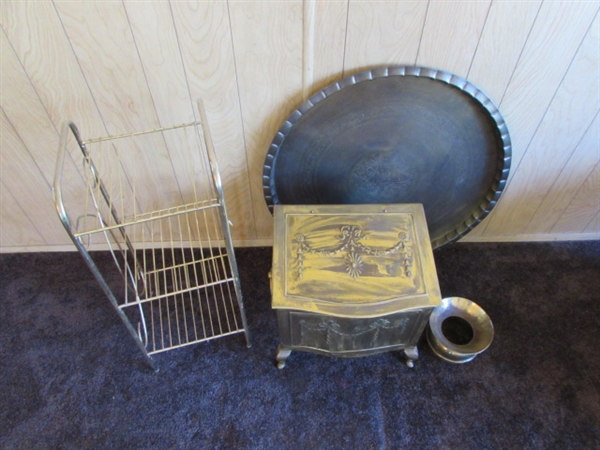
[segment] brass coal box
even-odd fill
[[[411,368],[418,357],[417,344],[433,309],[442,302],[427,225],[421,204],[371,205],[275,205],[274,211],[275,223],[272,272],[271,276],[272,306],[277,312],[280,337],[280,343],[276,357],[279,368],[283,368],[292,349],[340,357],[364,356],[391,350],[404,350],[407,364]]]

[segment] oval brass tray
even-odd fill
[[[290,115],[273,139],[264,164],[263,181],[265,199],[271,211],[274,204],[362,204],[423,203],[432,244],[436,248],[460,238],[480,223],[496,204],[506,184],[511,160],[511,143],[507,127],[498,109],[484,93],[466,80],[444,71],[410,66],[398,66],[365,71],[343,79],[312,96]]]

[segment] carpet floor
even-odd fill
[[[454,244],[433,252],[443,296],[467,297],[482,306],[494,322],[495,336],[491,347],[468,364],[452,364],[435,357],[423,338],[419,344],[420,357],[413,369],[405,367],[402,352],[391,352],[360,358],[338,358],[293,351],[282,371],[273,365],[278,336],[276,316],[270,307],[268,272],[271,264],[271,248],[240,248],[236,252],[253,346],[247,349],[242,335],[234,335],[155,355],[161,372],[151,371],[78,253],[2,254],[0,260],[0,449],[552,449],[600,449],[600,241],[542,243]],[[110,255],[100,255],[100,261],[111,265]]]

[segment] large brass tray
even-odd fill
[[[365,71],[343,79],[312,96],[290,115],[273,139],[264,164],[263,181],[265,200],[272,211],[273,204],[352,204],[423,203],[432,244],[436,248],[460,238],[476,226],[495,206],[505,186],[511,161],[511,143],[507,127],[497,107],[483,92],[464,79],[443,71],[411,66],[398,66]]]

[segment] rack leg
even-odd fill
[[[103,277],[100,271],[87,251],[80,240],[70,235],[73,241],[94,276],[100,285],[105,294],[114,308],[130,334],[134,339],[138,347],[142,352],[146,360],[155,372],[160,371],[156,363],[148,353],[143,343],[140,339],[136,331],[123,311],[119,307],[116,299],[112,291]]]
[[[134,328],[125,314],[121,309],[116,306],[116,301],[111,300],[111,302],[115,308],[119,316],[123,322],[127,329],[134,339],[138,347],[142,352],[147,362],[155,372],[159,372],[159,368],[154,359],[149,355],[145,346]]]

